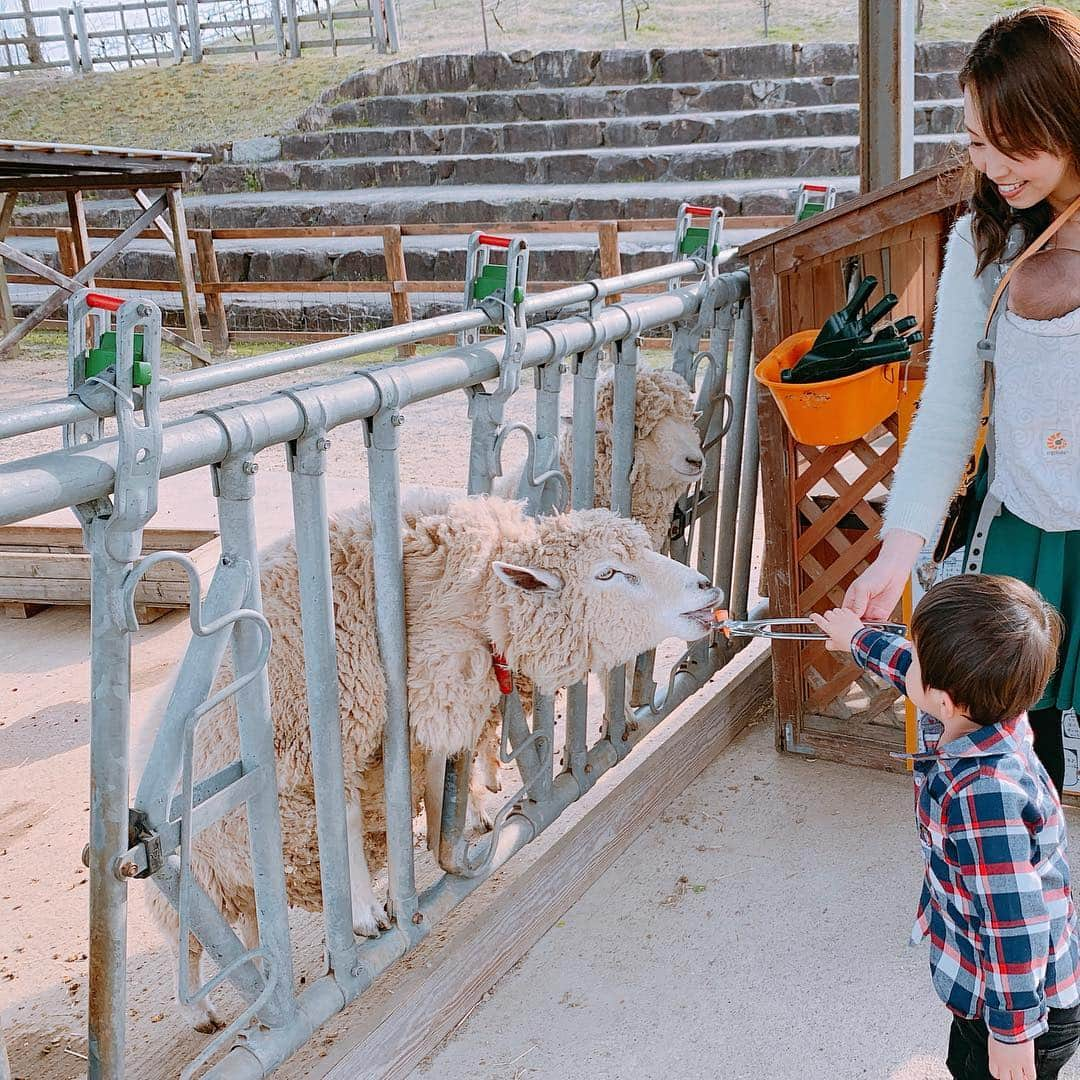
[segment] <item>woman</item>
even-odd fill
[[[901,595],[920,551],[937,530],[975,443],[983,395],[983,366],[975,358],[989,306],[982,275],[1026,247],[1080,195],[1080,16],[1054,7],[1034,7],[998,19],[980,35],[960,74],[974,188],[969,213],[957,221],[949,237],[939,287],[927,379],[917,417],[897,467],[882,530],[882,545],[877,559],[849,588],[844,605],[864,619],[888,619]],[[1073,512],[1036,524],[1013,511],[1023,500],[1005,496],[984,537],[969,536],[965,568],[981,559],[981,572],[1013,575],[1031,585],[1063,613],[1067,626],[1058,671],[1030,715],[1037,753],[1060,792],[1064,781],[1061,710],[1080,706],[1080,521]],[[1057,320],[1041,325],[1052,338],[1055,361],[1070,365],[1070,378],[1054,380],[1069,398],[1063,454],[1070,455],[1065,474],[1072,485],[1080,486],[1080,334],[1068,334],[1071,325]],[[1034,378],[997,386],[994,411],[1000,422],[1039,411],[1045,385]],[[997,463],[1009,462],[1011,454],[1031,454],[1027,446],[1011,443],[999,429],[1015,432],[1015,424],[994,423]],[[1061,249],[1080,249],[1080,215],[1073,214],[1049,242]],[[987,490],[985,459],[976,490],[985,498]],[[1050,354],[1036,346],[1035,360],[1045,361]],[[1037,502],[1040,493],[1024,488]]]

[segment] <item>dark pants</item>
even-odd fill
[[[1035,1060],[1038,1080],[1056,1080],[1061,1070],[1072,1057],[1080,1044],[1080,1005],[1065,1009],[1049,1009],[1049,1029],[1035,1039]],[[992,1080],[988,1060],[988,1032],[984,1021],[953,1017],[946,1063],[952,1077],[956,1080]]]
[[[1062,710],[1054,708],[1031,710],[1028,715],[1033,731],[1035,753],[1046,770],[1060,797],[1063,788],[1065,772],[1062,720]]]

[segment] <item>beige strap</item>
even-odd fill
[[[1012,264],[999,283],[992,297],[984,329],[984,338],[988,337],[996,308],[1012,274],[1024,261],[1042,249],[1046,243],[1080,208],[1080,197],[1077,197],[1064,211],[1053,220],[1050,224]]]

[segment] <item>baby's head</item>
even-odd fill
[[[1008,308],[1021,317],[1034,320],[1047,320],[1061,317],[1080,307],[1080,251],[1061,247],[1036,253],[1018,267],[1009,279]]]
[[[948,578],[929,590],[914,610],[911,628],[914,657],[907,677],[908,695],[917,707],[944,721],[959,715],[980,726],[1015,718],[1039,700],[1056,666],[1062,628],[1059,614],[1026,584],[1012,577],[968,574]]]

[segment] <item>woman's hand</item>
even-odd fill
[[[901,530],[893,530],[885,535],[878,557],[849,587],[845,595],[844,607],[866,621],[885,620],[890,619],[908,581],[916,559],[924,544],[923,538],[914,533]]]

